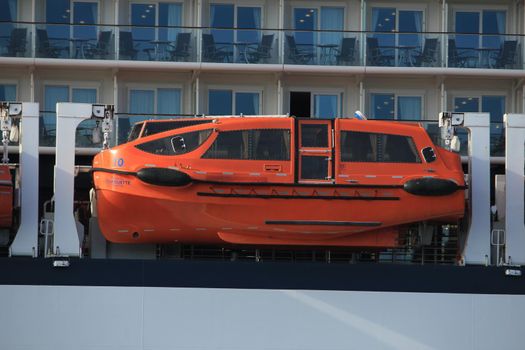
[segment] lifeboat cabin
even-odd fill
[[[348,247],[397,247],[399,235],[410,225],[422,222],[456,223],[464,214],[464,178],[459,155],[434,145],[422,125],[393,122],[350,119],[323,120],[276,116],[272,117],[224,117],[147,121],[135,125],[127,143],[101,152],[94,158],[93,171],[97,215],[102,233],[109,241],[121,243],[159,243],[224,244]]]

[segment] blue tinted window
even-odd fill
[[[41,135],[40,146],[52,146],[55,144],[56,126],[56,102],[69,102],[69,86],[55,86],[47,85],[44,90],[44,110],[49,113],[44,113],[40,123],[40,133]]]
[[[70,0],[54,0],[52,1],[46,1],[46,21],[52,23],[70,23]]]
[[[456,26],[455,30],[459,33],[471,33],[475,34],[479,33],[480,29],[480,14],[477,12],[456,12],[455,22]],[[456,34],[456,46],[459,48],[477,48],[479,45],[479,39],[477,35]]]
[[[344,28],[344,8],[334,7],[321,7],[321,30],[331,30],[342,31]],[[343,36],[343,32],[322,32],[321,35],[320,42],[323,44],[330,44],[339,45]]]
[[[50,23],[59,23],[70,24],[70,12],[71,12],[69,0],[56,0],[52,1],[46,1],[46,21]],[[62,40],[62,42],[58,42],[58,46],[65,46],[63,41],[65,39],[69,39],[69,26],[63,25],[54,25],[50,24],[46,26],[50,40],[57,39]]]
[[[233,43],[233,30],[230,29],[234,27],[234,5],[214,4],[210,6],[210,10],[211,26],[214,28],[228,28],[226,29],[212,29],[211,33],[213,34],[216,43]]]
[[[208,97],[208,109],[210,115],[232,115],[232,91],[226,90],[210,90]]]
[[[371,94],[371,112],[370,114],[372,118],[383,119],[394,119],[394,108],[395,98],[394,94]]]
[[[501,44],[504,40],[504,37],[497,34],[504,34],[506,30],[506,13],[503,11],[483,11],[483,26],[482,31],[484,35],[483,38],[483,46],[491,48],[499,48]]]
[[[156,5],[152,4],[131,4],[131,19],[133,25],[145,26],[147,27],[133,27],[132,30],[133,43],[135,48],[139,50],[139,54],[143,54],[145,49],[152,49],[153,45],[149,42],[155,40],[156,11]]]
[[[181,113],[181,93],[180,89],[161,88],[157,90],[157,113],[162,114],[177,114]]]
[[[396,8],[372,8],[372,29],[376,32],[385,32],[389,33],[396,30]],[[391,47],[395,46],[395,34],[377,34],[377,33],[373,35],[378,39],[379,46],[387,46]],[[391,49],[386,49],[389,50],[388,54],[392,55]]]
[[[458,97],[454,99],[454,111],[459,112],[479,112],[479,98],[475,97]]]
[[[339,115],[338,110],[338,95],[314,95],[314,117],[319,118],[334,118]]]
[[[260,28],[261,22],[261,7],[237,7],[237,28],[243,29],[256,29]],[[237,42],[259,42],[259,32],[256,30],[237,30]]]
[[[399,11],[399,21],[398,30],[401,32],[421,32],[423,23],[423,11]],[[421,46],[421,34],[399,34],[399,44],[407,46]]]
[[[181,29],[175,27],[182,26],[182,5],[179,3],[159,3],[159,26],[161,26],[159,29],[159,40],[167,40],[172,42],[176,40],[177,35]],[[172,28],[167,28],[162,26],[174,27]]]
[[[486,112],[490,113],[490,118],[492,123],[503,123],[503,116],[505,112],[505,96],[482,96],[482,112]]]
[[[505,96],[482,96],[482,112],[486,112],[490,113],[490,119],[492,124],[490,128],[491,138],[491,155],[500,156],[504,156],[505,143],[504,139],[504,129],[502,124],[503,120],[503,116],[505,112]]]
[[[294,8],[294,23],[295,29],[300,30],[305,30],[305,32],[299,31],[295,32],[295,40],[297,44],[308,45],[314,45],[316,41],[315,37],[316,33],[311,31],[317,29],[317,9],[305,8]]]
[[[82,24],[82,26],[74,26],[74,38],[85,39],[96,39],[97,35],[97,30],[96,26],[88,26],[85,24],[97,24],[98,14],[98,4],[93,2],[74,2],[74,15],[73,24]]]
[[[97,93],[96,89],[88,88],[73,88],[72,91],[72,102],[85,103],[96,103],[97,101]]]
[[[93,129],[99,122],[92,119],[88,119],[81,122],[78,126],[76,130],[76,147],[93,147],[100,146],[99,142],[98,144],[93,143]],[[97,90],[92,88],[72,88],[72,102],[85,103],[97,103]]]
[[[4,1],[0,1],[0,21],[16,21],[17,19],[17,9],[18,1],[16,0],[2,0]]]
[[[17,21],[17,0],[5,0],[0,2],[0,21]],[[10,37],[12,28],[13,28],[13,23],[0,23],[0,52],[4,46],[7,45],[8,39]]]
[[[0,101],[16,101],[16,85],[0,85]]]
[[[421,119],[422,105],[422,100],[420,96],[398,96],[397,101],[397,119],[404,120],[417,120]]]
[[[241,114],[250,115],[255,115],[259,114],[259,94],[257,93],[243,92],[239,92],[235,94],[235,114],[237,115]]]

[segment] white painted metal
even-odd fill
[[[38,243],[38,221],[39,175],[39,103],[22,103],[22,114],[20,126],[19,160],[21,204],[21,223],[14,240],[9,249],[11,256],[36,256]]]
[[[424,293],[401,293],[293,290],[262,290],[183,288],[32,286],[0,286],[0,325],[2,330],[1,349],[48,350],[74,349],[79,350],[103,349],[156,350],[172,349],[269,350],[300,349],[310,350],[319,349],[339,350],[358,349],[403,349],[521,350],[525,341],[525,333],[520,331],[525,309],[525,296]]]
[[[507,263],[520,264],[525,264],[525,227],[524,223],[525,217],[524,195],[525,139],[525,114],[504,114],[506,143],[505,148],[506,159],[505,172],[506,183],[505,190],[505,209],[506,219],[505,223],[506,237],[506,250],[508,257]]]
[[[463,127],[468,129],[469,135],[468,147],[469,165],[469,190],[470,223],[464,253],[465,262],[469,264],[484,264],[488,262],[490,257],[490,242],[491,224],[490,201],[490,115],[487,113],[464,113]]]
[[[57,103],[56,150],[56,159],[54,177],[54,187],[55,209],[54,221],[55,225],[53,254],[57,255],[80,256],[80,243],[79,234],[73,213],[75,166],[75,142],[76,128],[83,120],[90,119],[92,115],[92,105],[80,103]]]
[[[469,220],[469,226],[462,254],[462,260],[469,264],[488,264],[490,260],[490,242],[491,224],[490,201],[490,135],[489,131],[490,123],[490,115],[486,113],[439,113],[439,126],[443,128],[442,133],[449,145],[455,134],[455,128],[465,128],[468,132],[468,166]]]

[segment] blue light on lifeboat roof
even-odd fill
[[[355,111],[354,116],[356,119],[363,120],[367,120],[367,116],[366,118],[365,114],[358,110],[359,111]]]

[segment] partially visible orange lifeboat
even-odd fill
[[[459,156],[434,145],[422,125],[380,121],[299,119],[288,117],[232,118],[201,118],[192,120],[148,121],[135,126],[127,143],[101,152],[94,158],[93,173],[100,229],[109,241],[124,243],[160,243],[227,244],[354,247],[396,247],[401,230],[414,223],[431,221],[455,223],[464,215],[464,179]]]
[[[10,228],[12,224],[13,198],[13,185],[10,171],[8,165],[0,165],[0,228]]]

